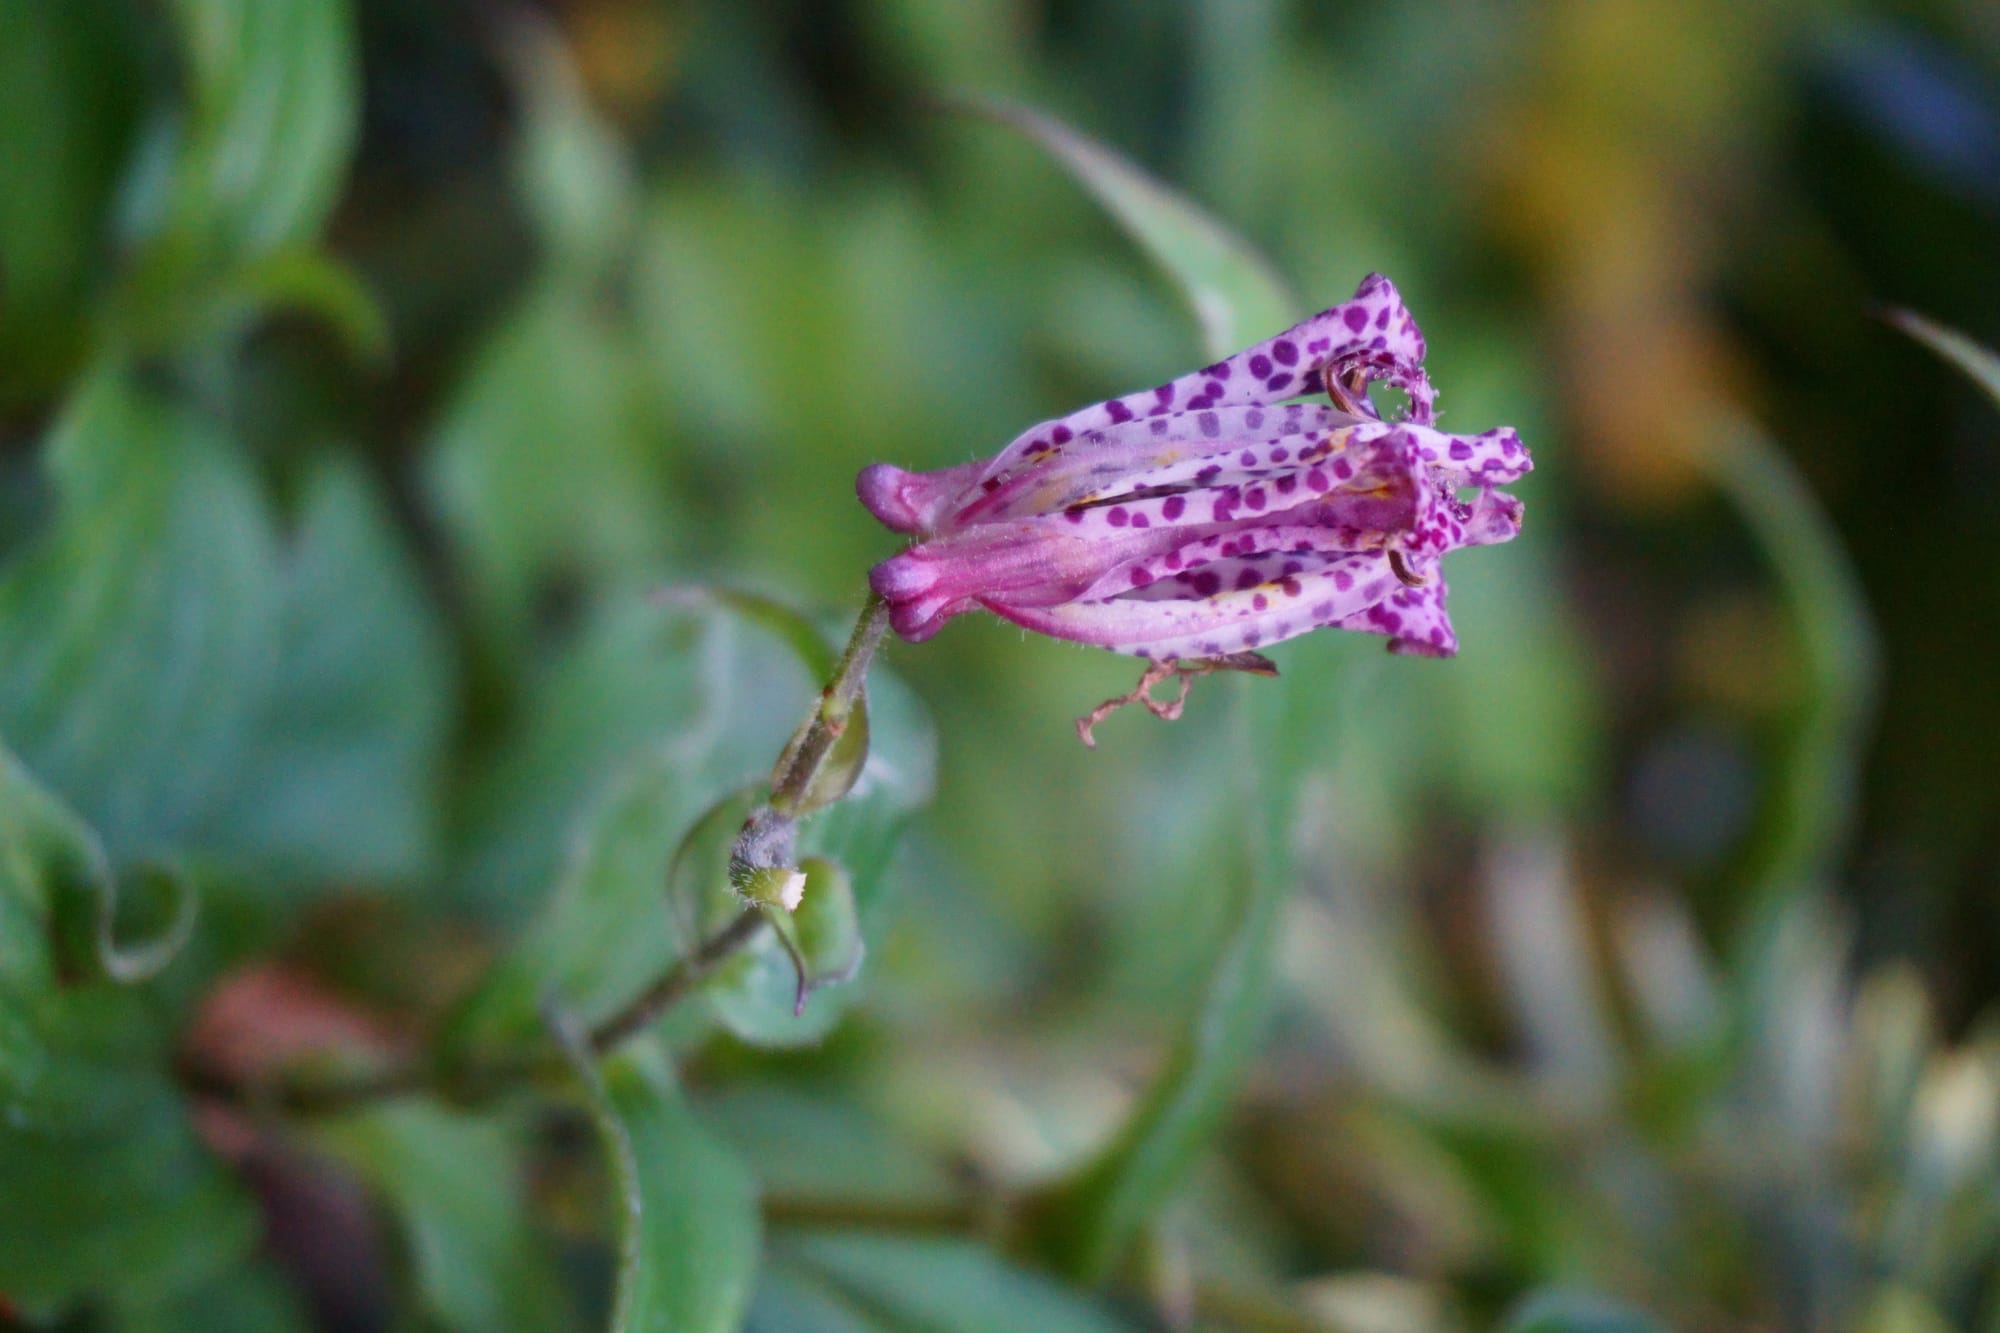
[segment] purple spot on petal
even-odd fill
[[[1349,329],[1356,333],[1360,332],[1367,326],[1368,318],[1366,310],[1357,305],[1349,305],[1344,314],[1344,319]]]
[[[1351,589],[1354,581],[1351,574],[1344,570],[1335,572],[1333,580],[1338,591],[1345,592]]]
[[[1244,504],[1253,511],[1261,511],[1266,507],[1267,499],[1261,488],[1252,487],[1244,494]]]
[[[1176,520],[1180,517],[1185,508],[1185,502],[1182,496],[1174,495],[1167,499],[1162,508],[1162,517],[1169,522]]]
[[[1324,492],[1331,488],[1331,482],[1322,468],[1314,467],[1307,473],[1306,480],[1308,487],[1315,492]]]
[[[1143,587],[1152,582],[1152,576],[1144,567],[1134,567],[1130,573],[1130,580],[1134,587]]]
[[[1052,443],[1059,445],[1069,442],[1073,437],[1073,433],[1068,426],[1059,424],[1052,429],[1050,437]]]
[[[1105,403],[1105,407],[1107,414],[1113,422],[1118,423],[1130,422],[1134,417],[1134,412],[1120,400],[1113,399]]]
[[[1237,590],[1247,590],[1258,586],[1262,581],[1256,570],[1251,568],[1245,568],[1239,572],[1234,585]]]
[[[1295,377],[1291,372],[1281,372],[1270,377],[1266,382],[1266,389],[1273,392],[1280,391],[1292,383]]]
[[[1451,458],[1462,461],[1471,457],[1473,452],[1472,448],[1466,441],[1453,441],[1449,451]]]
[[[1254,595],[1252,600],[1253,610],[1260,612],[1266,610],[1269,604],[1266,595],[1259,593]]]
[[[1252,375],[1260,379],[1268,377],[1272,372],[1272,364],[1268,356],[1260,353],[1251,357],[1248,363],[1248,368]]]
[[[1196,592],[1203,597],[1213,596],[1220,591],[1221,583],[1219,575],[1210,570],[1202,570],[1194,575],[1193,586]]]
[[[1128,512],[1121,506],[1114,506],[1106,512],[1106,520],[1112,527],[1125,527],[1129,521]]]
[[[1131,526],[1136,529],[1142,529],[1150,526],[1150,521],[1147,515],[1143,513],[1134,513],[1131,518]]]
[[[1281,339],[1273,344],[1271,355],[1279,364],[1286,366],[1292,366],[1297,364],[1299,356],[1297,346],[1287,339]]]
[[[1064,517],[1073,524],[1081,524],[1085,515],[1085,509],[1076,505],[1064,510]]]
[[[1297,487],[1297,479],[1295,475],[1287,474],[1276,478],[1275,487],[1280,494],[1289,494]]]

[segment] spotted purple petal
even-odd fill
[[[1437,430],[1421,334],[1391,283],[1376,275],[1346,301],[1251,349],[1155,388],[1098,403],[1026,431],[994,458],[922,474],[879,463],[863,471],[856,487],[870,513],[918,542],[873,569],[870,583],[890,604],[892,626],[907,639],[927,639],[953,616],[980,606],[1035,631],[1166,662],[1248,651],[1325,625],[1386,635],[1392,651],[1442,656],[1456,652],[1439,562],[1453,549],[1508,540],[1520,529],[1521,505],[1498,487],[1521,479],[1533,465],[1516,432],[1505,427],[1466,437]],[[1409,395],[1404,420],[1383,420],[1367,397],[1370,382],[1394,383]]]

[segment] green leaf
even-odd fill
[[[1083,185],[1181,289],[1198,319],[1206,354],[1220,359],[1294,324],[1305,311],[1300,298],[1257,250],[1188,199],[1149,176],[1112,151],[1050,117],[1004,100],[975,99],[965,104],[969,110],[1019,130],[1047,150]]]
[[[623,328],[601,307],[592,285],[556,276],[539,281],[491,335],[449,400],[424,462],[425,485],[466,578],[468,594],[490,647],[512,660],[529,647],[533,610],[544,596],[561,588],[592,590],[662,565],[671,531],[664,458],[635,353]]]
[[[451,1112],[427,1103],[410,1101],[318,1123],[312,1136],[319,1146],[354,1169],[390,1206],[399,1222],[425,1308],[445,1327],[464,1331],[566,1329],[574,1323],[548,1249],[532,1231],[524,1193],[524,1165],[516,1134],[500,1121]]]
[[[360,361],[377,367],[386,361],[390,342],[387,314],[351,269],[317,250],[294,247],[250,259],[232,271],[202,281],[196,291],[144,293],[151,300],[126,299],[114,308],[112,317],[120,333],[136,347],[153,351],[221,335],[260,315],[291,312],[314,317],[339,336],[347,351]]]
[[[1012,1267],[985,1248],[967,1241],[947,1238],[894,1238],[842,1234],[799,1237],[786,1242],[781,1253],[787,1268],[805,1270],[869,1321],[858,1326],[940,1333],[1010,1333],[1028,1328],[1040,1333],[1113,1333],[1126,1327],[1086,1297],[1067,1290],[1043,1277]]]
[[[293,305],[327,316],[364,353],[379,342],[383,322],[346,272],[310,252],[342,185],[360,124],[359,60],[347,0],[174,0],[186,92],[178,104],[159,110],[122,190],[122,229],[135,254],[109,306],[105,325],[114,344],[142,353],[160,352],[204,340],[274,305]]]
[[[28,402],[54,390],[84,354],[87,307],[106,264],[110,242],[107,212],[135,127],[142,81],[130,36],[127,5],[90,0],[15,0],[0,6],[0,156],[15,187],[0,191],[0,274],[4,274],[5,296],[0,302],[0,405]]]
[[[799,662],[790,631],[776,637],[763,617],[751,622],[704,598],[686,597],[667,607],[633,603],[614,609],[583,635],[530,698],[522,728],[487,765],[472,798],[466,892],[480,901],[521,901],[542,882],[559,884],[515,949],[494,971],[452,1024],[455,1042],[478,1045],[515,1040],[535,1030],[539,1001],[552,990],[568,1009],[594,1021],[629,997],[742,907],[728,884],[728,851],[763,774],[796,718],[812,707],[818,685]],[[871,755],[848,799],[808,822],[800,853],[836,859],[853,881],[853,898],[865,921],[904,823],[930,793],[936,749],[928,720],[907,690],[879,670],[872,688],[877,718]],[[753,978],[729,971],[718,986],[743,985],[760,998],[783,993],[783,1024],[762,1007],[733,1009],[735,1020],[753,1027],[767,1016],[782,1040],[814,1040],[838,1015],[842,994],[823,995],[802,1021],[790,1018],[792,971],[775,940],[765,939],[751,952]]]
[[[283,1275],[269,1262],[251,1262],[195,1290],[165,1302],[117,1312],[108,1323],[114,1333],[308,1333],[316,1326],[304,1301]]]
[[[376,487],[356,463],[325,461],[307,479],[301,518],[283,569],[280,653],[274,685],[261,709],[254,740],[237,765],[232,796],[205,825],[205,844],[278,882],[319,886],[408,882],[426,870],[436,853],[440,769],[450,716],[452,685],[443,631]]]
[[[1804,683],[1793,706],[1744,873],[1747,884],[1767,901],[1829,874],[1851,827],[1850,816],[1857,798],[1862,749],[1873,710],[1880,661],[1874,629],[1858,579],[1825,512],[1784,454],[1746,420],[1719,422],[1713,446],[1701,457],[1716,484],[1737,505],[1776,575],[1791,617],[1804,665]]]
[[[1503,1333],[1664,1333],[1665,1326],[1644,1313],[1601,1297],[1579,1292],[1550,1291],[1532,1295],[1516,1307],[1502,1326]]]
[[[148,867],[148,878],[163,880],[167,903],[166,922],[140,943],[119,943],[120,889],[99,839],[62,802],[44,789],[10,751],[0,742],[0,845],[14,848],[22,877],[14,909],[21,913],[12,950],[0,945],[0,976],[34,977],[44,987],[82,975],[128,984],[150,979],[175,958],[190,939],[198,909],[196,893],[176,867]]]
[[[855,1098],[821,1084],[756,1080],[734,1084],[703,1096],[702,1108],[706,1121],[746,1159],[755,1162],[766,1192],[808,1199],[828,1198],[889,1203],[933,1202],[944,1205],[962,1198],[962,1183],[922,1146],[909,1140]],[[800,1144],[811,1144],[810,1152],[797,1151]],[[867,1089],[857,1089],[857,1097],[871,1095]]]
[[[745,1325],[746,1333],[880,1333],[889,1326],[879,1320],[867,1317],[857,1304],[822,1280],[782,1264],[773,1264],[761,1274]]]
[[[1093,1282],[1108,1277],[1140,1231],[1183,1183],[1239,1089],[1267,1019],[1278,932],[1292,880],[1290,848],[1294,785],[1286,784],[1269,738],[1287,738],[1293,748],[1315,731],[1285,714],[1322,706],[1334,692],[1302,688],[1305,682],[1232,679],[1237,801],[1228,804],[1236,837],[1221,870],[1229,900],[1210,969],[1167,1062],[1124,1126],[1102,1151],[1044,1195],[1037,1208],[1042,1248],[1052,1261]]]
[[[597,1022],[694,947],[696,923],[670,911],[670,868],[677,849],[713,823],[722,830],[707,840],[732,838],[751,805],[747,796],[684,833],[687,775],[675,757],[650,758],[623,778],[588,821],[554,894],[514,950],[498,962],[450,1023],[450,1043],[460,1049],[517,1045],[542,1027],[538,1011],[546,996],[558,997],[565,1009]]]
[[[0,1218],[0,1287],[24,1308],[53,1310],[92,1296],[116,1293],[134,1301],[162,1297],[193,1285],[249,1251],[260,1226],[252,1199],[194,1137],[183,1100],[168,1078],[169,1035],[140,995],[102,985],[61,994],[24,994],[0,984],[0,1192],[10,1203]]]
[[[616,1300],[610,1327],[614,1333],[730,1333],[742,1326],[759,1260],[761,1229],[755,1181],[743,1163],[707,1131],[679,1091],[663,1062],[644,1050],[617,1057],[598,1070],[573,1031],[565,1034],[564,1045],[584,1080],[611,1167],[622,1214]]]
[[[258,720],[276,650],[279,592],[276,547],[261,494],[232,442],[204,417],[169,404],[115,371],[101,371],[81,385],[46,444],[46,462],[60,505],[51,527],[0,576],[0,732],[33,770],[99,831],[115,865],[178,845],[228,791]]]
[[[88,1298],[112,1298],[135,1303],[163,1299],[197,1284],[247,1253],[257,1234],[256,1210],[245,1192],[195,1138],[182,1097],[168,1076],[173,1032],[149,991],[105,983],[63,984],[53,938],[58,904],[78,876],[94,876],[103,866],[88,831],[0,749],[0,1199],[0,1289],[26,1311],[52,1314]]]
[[[1957,330],[1935,322],[1913,311],[1899,309],[1888,311],[1885,316],[1890,323],[1956,367],[2000,405],[2000,355]]]
[[[568,54],[551,26],[526,21],[516,28],[509,49],[514,77],[524,107],[514,164],[520,194],[553,262],[587,275],[606,273],[628,243],[638,214],[633,164],[613,129],[596,115]]]
[[[475,764],[461,815],[461,858],[454,889],[464,905],[500,917],[526,915],[556,882],[578,878],[567,862],[589,844],[590,824],[648,769],[658,772],[663,795],[651,814],[674,837],[700,807],[703,774],[717,767],[718,747],[736,748],[726,725],[743,711],[734,701],[738,685],[761,692],[770,678],[744,680],[732,674],[738,629],[727,621],[655,606],[633,597],[607,607],[586,623],[556,657],[530,676],[514,723]],[[564,917],[563,929],[584,930],[610,913],[592,899],[565,906],[574,891],[560,889],[543,914]],[[756,774],[757,750],[745,738],[738,783]],[[776,748],[784,724],[751,726]],[[782,688],[799,688],[796,675],[781,671]],[[630,929],[630,917],[598,929]],[[563,948],[544,936],[543,948]]]
[[[170,164],[161,195],[140,199],[134,229],[180,259],[191,253],[240,261],[312,239],[319,232],[342,183],[359,126],[359,64],[351,13],[345,0],[175,0],[174,9],[189,86],[190,103],[162,129],[164,144],[157,151]]]

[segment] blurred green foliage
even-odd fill
[[[1430,0],[1422,4],[584,0],[505,8],[327,0],[0,0],[0,1326],[75,1329],[753,1329],[776,1333],[1109,1329],[2000,1329],[2000,897],[2000,592],[2000,415],[1986,396],[2000,319],[2000,29],[1974,0],[1786,6],[1699,0]],[[593,1060],[576,1038],[729,919],[728,845],[826,672],[867,566],[893,546],[850,498],[860,465],[941,466],[993,451],[1030,421],[1175,373],[1347,292],[1371,269],[1392,274],[1422,321],[1451,425],[1518,424],[1537,455],[1524,537],[1453,565],[1460,659],[1429,664],[1325,635],[1280,646],[1281,680],[1204,681],[1174,728],[1119,715],[1086,753],[1067,719],[1130,684],[1128,664],[968,619],[870,678],[867,761],[850,796],[805,827],[815,875],[797,941],[829,985],[794,1019],[792,964],[768,934],[613,1058]],[[362,1080],[415,1058],[430,1088],[313,1113],[220,1090],[293,1072]],[[503,1089],[450,1075],[558,1046]],[[1872,316],[1884,304],[1925,312],[1899,321],[1969,379]]]

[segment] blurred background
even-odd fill
[[[1184,298],[1051,155],[1013,129],[939,108],[956,91],[1018,99],[1121,153],[1250,239],[1316,310],[1387,272],[1423,325],[1447,429],[1517,425],[1536,457],[1521,539],[1453,559],[1456,661],[1389,660],[1372,637],[1281,645],[1281,681],[1199,682],[1178,725],[1121,713],[1083,750],[1069,719],[1130,686],[1131,665],[972,616],[886,656],[912,736],[935,732],[935,786],[878,886],[858,886],[870,959],[820,1044],[776,1051],[728,1020],[669,1033],[694,1101],[765,1190],[765,1266],[747,1317],[756,1329],[1071,1327],[1003,1299],[973,1320],[988,1276],[839,1251],[841,1214],[782,1202],[910,1186],[1002,1202],[975,1230],[1039,1293],[1133,1328],[1641,1328],[2000,1329],[2000,689],[2000,402],[1880,318],[1901,306],[2000,344],[2000,9],[1983,2],[980,0],[279,4],[0,1],[0,739],[91,825],[120,869],[169,851],[189,864],[204,907],[189,950],[148,985],[155,1040],[176,1049],[251,975],[266,1025],[396,1044],[435,1030],[537,916],[613,757],[684,720],[652,590],[719,583],[799,608],[837,636],[893,540],[852,499],[863,464],[940,467],[994,452],[1027,424],[1210,360]],[[520,1215],[559,1273],[540,1315],[423,1295],[455,1261],[397,1256],[456,1224],[361,1189],[380,1143],[204,1129],[257,1199],[244,1327],[540,1327],[601,1316],[610,1269],[586,1132],[537,1112],[501,1160],[526,1163]],[[1209,1122],[1116,1265],[1079,1259],[1070,1232],[1003,1207],[1093,1158],[1215,995],[1218,947],[1250,939],[1269,994]],[[27,1327],[175,1327],[172,1301],[240,1285],[231,1257],[134,1293],[91,1271],[22,1301],[24,1260],[0,1273]],[[741,780],[805,705],[798,671],[748,703]],[[289,671],[258,710],[238,705],[230,664],[264,655]],[[726,785],[687,786],[654,861]],[[1283,817],[1253,829],[1241,793],[1282,791]],[[1249,887],[1275,839],[1288,898]],[[113,496],[156,476],[159,503]]]

